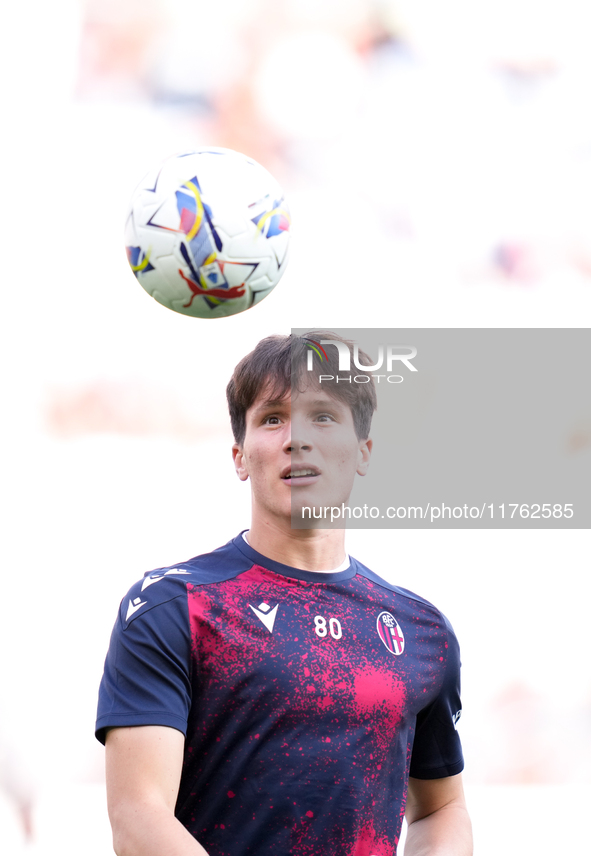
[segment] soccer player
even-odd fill
[[[455,724],[460,711],[458,643],[445,617],[429,602],[384,580],[344,552],[344,530],[333,528],[292,529],[292,512],[297,517],[302,507],[346,504],[356,474],[365,474],[371,455],[370,422],[377,402],[373,383],[321,382],[307,367],[308,338],[275,336],[263,340],[236,368],[226,391],[234,435],[233,455],[238,478],[251,481],[252,519],[250,528],[216,551],[147,574],[123,599],[110,644],[99,694],[97,736],[106,746],[108,804],[116,854],[126,856],[395,856],[404,813],[409,821],[405,856],[470,856],[473,846],[461,781],[463,758]],[[322,374],[343,377],[336,364],[336,346]],[[339,338],[333,333],[315,332],[311,338]]]

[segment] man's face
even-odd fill
[[[264,391],[246,413],[246,432],[243,444],[233,446],[236,470],[242,480],[250,478],[253,498],[253,519],[291,519],[292,512],[299,515],[300,506],[338,506],[348,501],[356,472],[363,476],[368,468],[372,441],[357,439],[350,407],[345,403],[310,385],[305,391],[294,396],[287,394],[282,400],[270,400]]]

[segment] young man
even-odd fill
[[[345,553],[343,529],[292,529],[292,518],[302,507],[346,504],[356,474],[365,474],[371,454],[370,426],[376,400],[373,384],[318,384],[306,370],[307,339],[270,336],[238,364],[227,390],[234,437],[233,455],[238,478],[252,481],[252,524],[249,530],[214,552],[146,575],[124,598],[113,633],[100,692],[96,736],[106,744],[108,805],[118,856],[278,856],[395,856],[405,809],[409,825],[405,853],[414,856],[471,856],[471,834],[461,786],[462,752],[454,724],[459,714],[459,651],[453,631],[441,613],[428,602],[385,581]],[[310,333],[311,338],[338,338],[332,333]],[[343,376],[335,364],[324,373]]]

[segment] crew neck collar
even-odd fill
[[[328,572],[322,571],[312,571],[295,568],[273,560],[254,550],[244,537],[244,533],[248,530],[243,530],[233,541],[234,546],[244,555],[263,568],[285,576],[309,582],[320,583],[336,582],[350,579],[356,574],[355,561],[352,557],[348,556],[349,564],[342,570],[337,569]]]

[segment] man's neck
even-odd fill
[[[338,529],[322,530],[318,529],[302,530],[285,529],[273,522],[260,523],[253,521],[251,528],[247,534],[248,543],[258,552],[270,559],[298,569],[320,572],[328,572],[339,567],[344,561],[346,554],[344,545],[345,537],[345,530]]]

